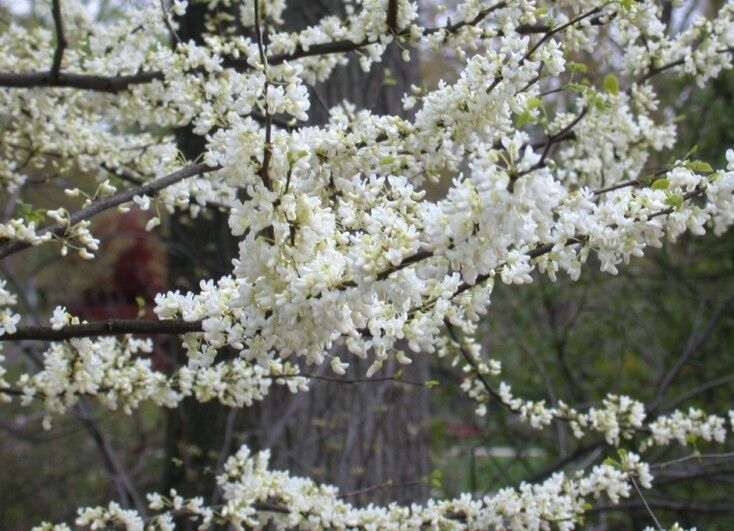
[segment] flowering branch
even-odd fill
[[[182,168],[156,180],[130,190],[124,191],[110,197],[99,200],[69,215],[67,223],[57,223],[40,229],[39,237],[49,234],[61,236],[73,225],[91,218],[104,211],[131,201],[137,196],[151,196],[164,189],[187,178],[215,171],[220,168],[210,166],[204,163],[199,163]],[[0,246],[0,259],[7,257],[33,245],[27,242],[18,240]]]

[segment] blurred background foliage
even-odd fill
[[[710,233],[703,237],[686,236],[659,249],[649,249],[644,259],[635,260],[615,277],[601,272],[592,261],[576,283],[564,277],[552,284],[545,276],[526,286],[496,286],[489,314],[480,327],[487,354],[503,362],[502,378],[512,384],[518,396],[553,402],[560,400],[578,406],[594,406],[609,392],[637,397],[659,414],[695,406],[709,412],[727,412],[734,404],[734,236],[731,232],[718,237]],[[561,422],[539,437],[495,404],[484,420],[473,415],[473,405],[460,392],[454,370],[438,366],[433,376],[441,380],[441,392],[434,395],[436,411],[432,433],[433,463],[443,474],[442,490],[447,496],[466,490],[481,493],[528,480],[539,480],[564,466],[586,464],[612,454],[593,440],[576,441]],[[672,153],[683,154],[696,146],[696,157],[718,167],[726,166],[725,151],[734,145],[734,76],[730,71],[704,88],[666,78],[664,93],[675,98],[674,114],[681,121],[676,149],[651,161],[651,169],[670,164]],[[734,524],[734,464],[718,463],[693,470],[655,471],[659,478],[648,499],[660,519],[702,529],[731,529]],[[591,529],[641,529],[650,523],[646,511],[633,500],[634,511],[606,511],[586,521]],[[697,452],[706,453],[721,451],[721,447],[696,441],[692,448],[650,452],[653,461],[663,461]]]

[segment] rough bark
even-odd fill
[[[314,381],[310,392],[292,395],[279,388],[266,400],[239,415],[235,427],[237,441],[247,441],[253,449],[271,448],[273,468],[286,468],[295,473],[337,485],[346,493],[367,490],[350,498],[354,502],[416,501],[427,496],[427,483],[419,481],[429,473],[427,426],[429,415],[428,389],[391,382],[354,385]],[[213,476],[205,470],[214,469],[228,427],[226,410],[218,405],[186,401],[168,416],[165,485],[187,493],[209,492]],[[311,89],[310,121],[322,124],[328,116],[327,108],[345,99],[361,107],[384,113],[400,113],[400,97],[419,76],[415,64],[402,62],[399,48],[395,47],[385,55],[384,63],[365,75],[356,59],[336,73],[328,82]],[[185,215],[172,219],[172,252],[170,277],[173,288],[180,287],[189,278],[227,274],[235,243],[228,235],[226,219],[218,217],[205,223],[188,224]],[[331,6],[337,13],[343,2],[334,1],[290,0],[287,15],[289,25],[297,29],[315,23]],[[183,41],[201,36],[204,17],[197,4],[192,4],[178,32]],[[178,134],[179,145],[186,156],[193,159],[204,149],[202,139],[183,129]],[[415,355],[413,365],[403,368],[404,378],[414,380],[428,380],[428,359]],[[369,364],[345,353],[351,366],[346,376],[363,377]],[[390,361],[380,373],[392,374],[400,367]],[[206,249],[205,244],[212,245],[212,233],[221,235],[216,249]],[[388,67],[395,84],[383,83]],[[323,367],[315,370],[328,374],[330,369]]]
[[[167,417],[163,484],[165,490],[173,488],[186,495],[202,495],[213,491],[216,464],[223,442],[226,425],[227,409],[215,401],[201,403],[193,399],[186,399],[176,408],[168,412]],[[179,213],[170,217],[169,266],[169,285],[171,289],[196,290],[196,278],[217,278],[231,272],[231,260],[235,255],[236,244],[228,229],[226,215],[211,210],[193,221],[187,214]],[[206,4],[192,3],[183,17],[179,21],[178,36],[185,42],[191,39],[200,43],[204,30],[205,15],[208,10]],[[175,132],[179,148],[188,160],[195,160],[205,150],[205,138],[192,133],[189,128],[182,128]],[[178,339],[173,339],[170,346],[172,366],[187,364]]]
[[[271,449],[273,466],[288,469],[339,486],[345,494],[369,489],[350,498],[354,502],[417,501],[428,495],[428,485],[420,480],[430,472],[429,448],[427,435],[430,397],[427,389],[388,382],[351,385],[314,380],[308,393],[295,395],[279,392],[279,398],[262,404],[257,436],[260,445]],[[327,108],[344,100],[377,113],[401,114],[401,96],[418,78],[417,62],[406,63],[402,60],[400,47],[394,46],[385,54],[383,63],[375,66],[370,73],[363,72],[355,56],[347,67],[342,67],[326,82],[311,89],[310,121],[323,124],[328,116]],[[344,2],[335,1],[289,0],[286,24],[295,29],[315,23],[329,12],[339,14]],[[413,355],[413,365],[403,367],[404,378],[414,380],[429,380],[428,358],[422,355]],[[363,378],[370,363],[345,352],[341,358],[351,364],[346,377]],[[378,374],[392,374],[401,367],[391,361]],[[392,78],[395,82],[385,83],[384,78]],[[381,484],[384,488],[371,489]]]

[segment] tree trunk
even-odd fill
[[[164,473],[163,482],[165,491],[172,488],[187,496],[205,496],[214,491],[215,485],[216,464],[224,442],[228,411],[216,401],[201,403],[189,397],[167,414]],[[231,259],[236,256],[237,245],[229,230],[226,215],[212,209],[203,213],[194,221],[187,213],[177,213],[170,218],[169,267],[169,288],[185,291],[197,290],[196,278],[218,278],[231,272]],[[179,19],[178,35],[183,42],[191,40],[201,43],[205,28],[206,13],[210,11],[206,4],[192,3],[184,16]],[[187,127],[175,131],[178,147],[188,160],[195,160],[205,150],[205,138],[194,133]],[[171,341],[171,360],[174,367],[187,364],[187,360],[178,339]]]
[[[254,449],[270,448],[272,455],[271,466],[336,485],[346,493],[369,489],[350,498],[354,502],[416,501],[426,497],[429,489],[423,479],[429,472],[429,450],[427,436],[430,397],[427,389],[392,382],[349,385],[313,380],[310,392],[292,395],[277,387],[264,402],[244,411],[235,425],[236,439],[245,440]],[[213,486],[213,474],[228,426],[226,409],[214,403],[201,404],[189,399],[168,415],[166,454],[165,488],[176,488],[185,494],[207,494]],[[400,97],[418,77],[417,64],[402,62],[399,48],[394,46],[385,55],[383,64],[375,66],[369,74],[363,73],[356,59],[340,69],[325,83],[311,89],[311,123],[324,123],[328,115],[327,107],[345,100],[377,112],[400,114]],[[185,214],[172,218],[172,237],[179,256],[172,256],[170,274],[172,288],[185,287],[185,280],[205,276],[214,277],[229,273],[236,242],[229,235],[225,216],[216,216],[206,223],[188,223]],[[330,5],[340,9],[343,3],[334,1],[290,0],[286,16],[291,28],[302,28],[319,20]],[[200,4],[191,4],[178,32],[182,40],[199,39],[203,31],[204,15]],[[204,148],[203,139],[185,130],[178,132],[179,147],[188,158],[194,159]],[[423,356],[414,356],[413,364],[403,369],[405,380],[428,380],[428,360]],[[369,363],[345,353],[351,366],[346,377],[363,378]],[[393,374],[399,367],[387,361],[380,374]],[[211,234],[220,234],[219,248],[211,249]],[[395,80],[389,85],[383,81],[386,76]],[[321,366],[320,371],[328,374],[329,368]]]
[[[273,467],[286,469],[338,486],[344,494],[368,489],[349,498],[359,503],[396,501],[407,502],[424,499],[428,493],[427,482],[421,481],[430,471],[428,431],[430,396],[426,388],[388,382],[351,385],[313,380],[308,393],[295,395],[279,390],[277,400],[268,399],[262,406],[258,438],[260,446],[271,449]],[[328,108],[344,100],[377,113],[402,114],[401,97],[419,77],[417,62],[403,62],[400,48],[393,44],[384,56],[383,63],[374,66],[370,73],[363,72],[355,56],[346,67],[341,67],[324,83],[311,88],[311,105],[309,116],[311,123],[324,123],[328,116]],[[315,23],[327,14],[342,15],[343,1],[289,0],[286,18],[287,29],[296,30]],[[423,355],[414,355],[412,365],[403,367],[404,379],[424,381],[429,379],[428,358]],[[340,357],[351,364],[344,378],[363,378],[371,362],[346,353]],[[401,366],[387,361],[378,374],[388,375],[396,372]],[[321,372],[328,375],[331,370],[322,366]]]

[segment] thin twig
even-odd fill
[[[254,6],[255,32],[260,60],[265,78],[264,87],[264,100],[265,132],[265,139],[263,149],[263,158],[260,171],[260,176],[265,186],[268,190],[272,190],[272,185],[269,173],[269,167],[272,154],[272,143],[271,139],[272,131],[272,117],[269,111],[268,96],[269,87],[268,70],[268,62],[265,45],[264,45],[259,11],[259,0],[254,0]]]
[[[634,489],[641,500],[645,508],[652,519],[656,526],[660,531],[664,531],[664,529],[660,523],[649,505],[637,483],[633,475],[629,475],[629,478]]]
[[[165,0],[160,0],[160,5],[163,17],[163,21],[171,35],[174,39],[176,43],[181,44],[181,40],[179,36],[173,27],[170,18],[170,11],[166,8],[165,4]]]

